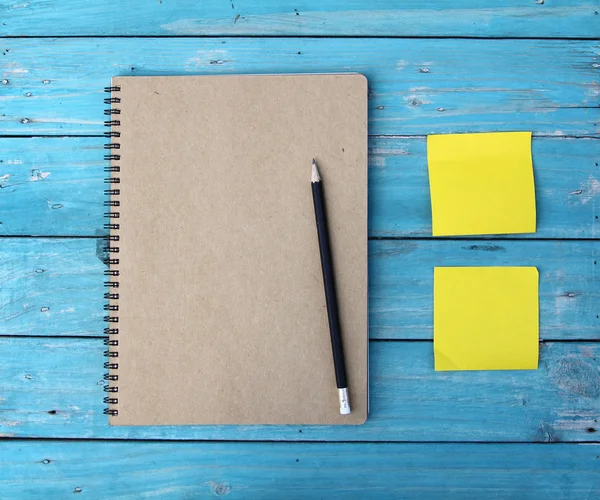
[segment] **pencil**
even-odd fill
[[[313,158],[312,163],[311,185],[312,190],[322,269],[328,318],[334,365],[341,415],[351,414],[343,350],[333,267],[327,221],[323,190],[323,186],[315,160]]]

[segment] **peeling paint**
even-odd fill
[[[196,55],[186,60],[184,64],[186,69],[191,69],[219,64],[226,62],[226,57],[227,51],[220,49],[216,49],[214,50],[200,50],[196,52]]]
[[[581,345],[580,347],[579,345],[579,350],[584,358],[593,358],[595,357],[597,353],[597,349],[593,346],[589,345]]]
[[[563,294],[559,294],[555,296],[554,306],[554,310],[557,317],[562,315],[566,311],[574,307],[576,307],[571,299],[573,299],[567,295]]]
[[[552,424],[542,421],[538,425],[537,433],[537,437],[538,437],[537,441],[546,442],[555,442],[560,441],[555,434],[555,429]]]
[[[582,183],[580,183],[580,189],[570,192],[569,195],[576,195],[577,197],[576,201],[577,201],[584,205],[595,199],[600,193],[600,182],[591,175]]]
[[[579,432],[584,431],[592,427],[592,428],[598,425],[598,423],[594,422],[594,419],[589,419],[579,418],[579,415],[573,415],[574,419],[564,420],[559,419],[554,422],[555,428],[566,431],[575,432]]]
[[[600,373],[595,365],[575,356],[569,356],[558,360],[557,363],[550,368],[550,375],[554,380],[557,386],[564,391],[575,395],[594,399],[600,397]]]
[[[36,120],[37,123],[57,123],[66,124],[87,125],[99,125],[103,123],[101,120],[89,120],[65,118],[50,118],[44,117],[46,118]]]
[[[169,23],[161,25],[160,28],[173,34],[180,35],[195,35],[199,34],[199,30],[201,30],[204,23],[202,19],[193,19],[182,19]]]
[[[29,179],[30,181],[35,182],[42,180],[46,178],[50,175],[50,172],[42,172],[38,169],[34,169],[31,171],[31,175]]]
[[[572,418],[585,419],[589,418],[593,419],[597,419],[598,415],[597,411],[595,409],[591,409],[587,410],[582,408],[575,409],[564,409],[557,412],[557,416],[565,418]]]
[[[375,155],[408,155],[411,153],[407,149],[400,147],[374,147],[369,150],[369,153]]]
[[[369,157],[369,165],[375,167],[385,167],[386,163],[386,159],[385,156],[373,156]]]
[[[219,496],[223,496],[228,494],[231,492],[231,488],[230,484],[225,482],[221,483],[221,482],[208,481],[206,484],[210,486],[213,494]]]
[[[25,74],[29,73],[29,70],[24,68],[17,62],[9,62],[5,64],[5,68],[2,73],[3,78],[17,77],[21,76]]]
[[[403,98],[404,102],[409,104],[410,105],[415,106],[419,106],[425,104],[430,104],[433,102],[424,96],[415,94],[410,94],[412,95],[404,96]]]
[[[505,247],[498,245],[472,245],[468,246],[462,247],[462,249],[467,250],[477,251],[498,252],[506,252]]]

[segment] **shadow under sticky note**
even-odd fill
[[[539,275],[536,267],[435,267],[434,272],[434,350],[436,371],[465,370],[498,370],[537,369],[539,333],[538,288]]]
[[[429,135],[427,141],[427,155],[431,195],[433,236],[501,234],[528,233],[536,231],[535,191],[531,151],[531,132],[510,132],[506,133],[488,133]]]

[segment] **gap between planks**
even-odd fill
[[[69,438],[63,437],[21,437],[0,436],[0,442],[79,442],[87,442],[94,443],[98,442],[121,443],[129,442],[178,443],[220,443],[283,444],[292,445],[299,444],[304,445],[343,444],[400,445],[472,445],[476,446],[497,445],[521,446],[525,445],[554,446],[600,446],[600,441],[586,441],[568,442],[552,441],[548,442],[534,441],[463,441],[459,440],[453,441],[403,441],[337,440],[274,440],[263,439],[259,440],[225,439],[196,439],[152,438],[107,438],[73,437]],[[263,424],[256,424],[257,427],[264,427],[269,425]]]
[[[0,339],[20,339],[33,340],[37,339],[42,340],[67,340],[71,341],[82,340],[102,340],[108,338],[108,335],[71,335],[67,336],[61,335],[35,335],[13,334],[0,334]],[[427,343],[432,344],[434,339],[410,338],[369,338],[369,343]],[[540,339],[538,344],[549,344],[560,343],[564,344],[591,343],[595,343],[600,342],[600,338],[596,339],[582,338],[578,339],[569,338],[571,339]]]
[[[341,39],[416,40],[498,40],[551,41],[597,41],[598,37],[591,37],[515,36],[501,36],[435,35],[387,35],[383,36],[373,35],[342,35],[338,34],[334,35],[270,34],[255,35],[251,34],[229,34],[225,35],[205,34],[196,34],[192,35],[54,35],[10,35],[0,36],[0,39],[48,39],[52,40],[61,39],[204,39],[208,38],[215,39],[234,39],[238,38],[255,39]]]
[[[567,237],[563,238],[555,237],[554,238],[544,237],[537,238],[533,237],[529,238],[515,237],[489,236],[475,235],[470,237],[445,237],[423,236],[369,236],[368,241],[449,241],[463,242],[482,241],[495,241],[504,242],[508,241],[529,242],[551,242],[555,241],[564,242],[600,241],[600,236],[596,238],[584,237],[579,238],[573,237]],[[0,241],[3,239],[99,239],[107,239],[107,235],[0,235]]]
[[[109,140],[102,134],[83,134],[79,135],[75,134],[11,134],[2,135],[0,132],[0,139],[30,139],[37,138],[60,139],[66,139],[99,138]],[[587,135],[570,135],[568,134],[562,135],[538,133],[532,132],[532,138],[568,139],[596,140],[600,140],[600,137]],[[429,136],[416,134],[412,135],[384,134],[368,134],[368,140],[378,140],[401,139],[407,140],[416,139],[425,139]],[[600,109],[600,107],[572,107],[570,108],[560,108],[563,109]]]

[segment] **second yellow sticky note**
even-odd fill
[[[435,267],[434,272],[434,340],[435,370],[488,370],[537,369],[538,363],[539,321],[538,316],[538,270],[534,267]]]
[[[510,132],[506,133],[490,133],[429,135],[427,141],[427,151],[431,196],[433,236],[501,234],[528,233],[536,231],[536,214],[534,181],[531,151],[531,132]]]

